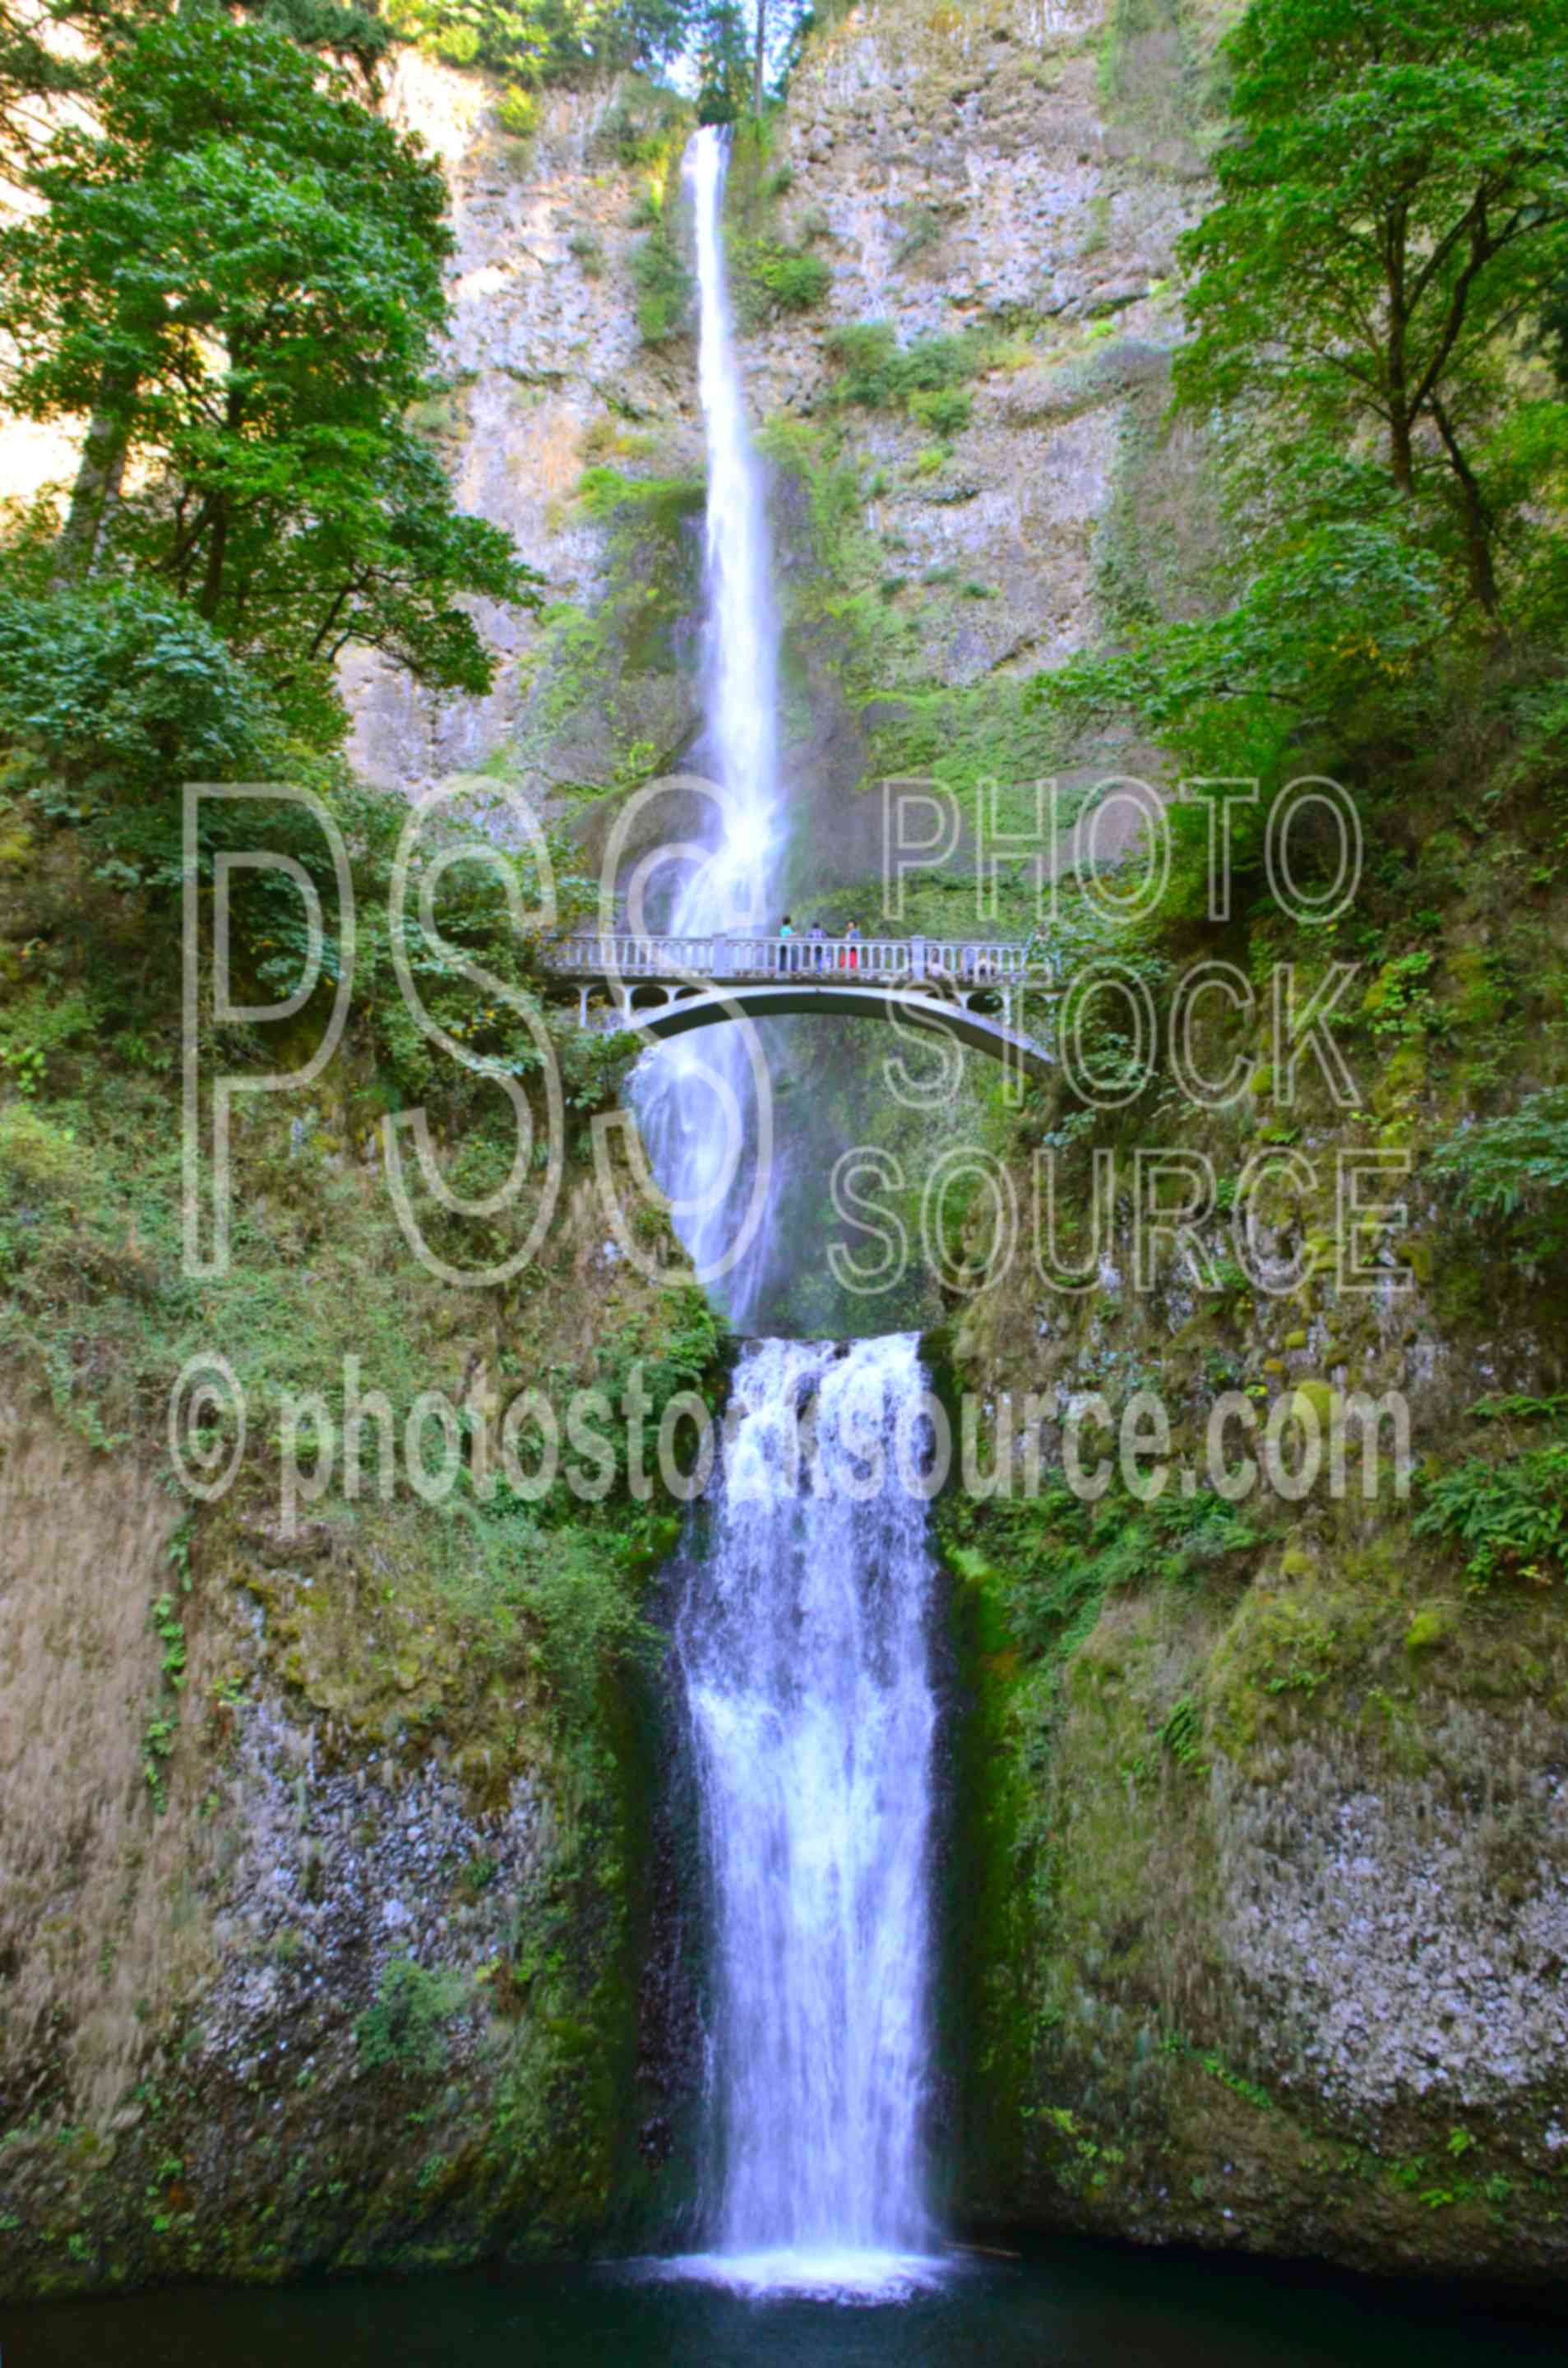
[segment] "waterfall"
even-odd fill
[[[903,1481],[923,1385],[913,1339],[899,1337],[839,1347],[754,1341],[740,1368],[724,1452],[709,1495],[712,1546],[691,1577],[676,1622],[712,1926],[706,2253],[682,2265],[746,2283],[880,2292],[914,2275],[928,2232],[925,2143],[931,1952],[928,1904],[935,1714],[928,1639],[933,1578],[923,1497]],[[726,135],[705,128],[687,151],[700,297],[700,392],[708,455],[704,667],[709,749],[724,823],[681,891],[672,926],[690,935],[767,926],[783,836],[777,742],[777,635],[762,475],[751,442],[725,289],[722,226]],[[742,1331],[759,1289],[778,1153],[760,1126],[746,1030],[735,1026],[661,1046],[639,1067],[635,1105],[683,1242]],[[713,1270],[750,1209],[749,1246]]]
[[[722,800],[722,828],[681,889],[669,926],[679,935],[767,930],[779,917],[768,909],[781,842],[777,733],[778,627],[772,599],[764,482],[749,434],[742,378],[729,313],[721,222],[727,158],[726,133],[706,126],[688,145],[682,175],[694,211],[699,310],[699,389],[707,450],[703,664],[708,752]],[[634,1099],[654,1172],[671,1198],[673,1220],[700,1274],[716,1287],[733,1323],[744,1328],[759,1288],[767,1212],[776,1176],[773,1144],[756,1142],[756,1099],[748,1046],[738,1030],[726,1028],[651,1052],[639,1070]]]
[[[922,1377],[913,1338],[896,1335],[847,1347],[770,1340],[752,1344],[738,1372],[722,1470],[712,1488],[712,1543],[689,1582],[675,1634],[688,1715],[712,1926],[710,2105],[713,2155],[710,2267],[748,2282],[857,2287],[908,2274],[929,2234],[925,2154],[931,1952],[929,1905],[935,1704],[929,1665],[933,1577],[924,1499],[913,1485]]]

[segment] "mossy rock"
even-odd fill
[[[1423,1605],[1412,1620],[1404,1636],[1405,1650],[1412,1655],[1421,1656],[1438,1650],[1453,1636],[1459,1626],[1461,1615],[1460,1607],[1450,1600],[1437,1600]]]
[[[1309,1414],[1322,1437],[1343,1419],[1344,1399],[1326,1379],[1308,1378],[1297,1382],[1291,1395],[1291,1415],[1306,1427]]]
[[[1424,1288],[1430,1286],[1434,1270],[1434,1247],[1430,1237],[1423,1235],[1407,1235],[1394,1242],[1394,1254],[1399,1262],[1408,1268],[1417,1282]]]

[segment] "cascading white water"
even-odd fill
[[[713,1925],[711,2100],[717,2192],[710,2224],[722,2272],[751,2283],[866,2286],[908,2271],[929,2235],[925,2144],[931,1966],[929,1893],[936,1713],[928,1633],[934,1580],[924,1500],[914,1485],[922,1377],[913,1338],[898,1335],[846,1347],[771,1340],[752,1344],[738,1372],[707,1555],[691,1578],[676,1625],[676,1647],[688,1708]]]
[[[709,2236],[715,2249],[689,2266],[745,2283],[880,2291],[912,2275],[928,2230],[924,2150],[931,1947],[928,1900],[935,1713],[927,1631],[933,1577],[923,1498],[901,1482],[893,1447],[918,1406],[922,1380],[913,1341],[901,1336],[848,1348],[765,1340],[751,1346],[735,1382],[740,1417],[712,1490],[712,1549],[691,1577],[677,1622],[713,1922]],[[705,128],[689,145],[684,174],[694,207],[700,305],[700,392],[707,442],[705,676],[711,759],[723,827],[682,887],[671,926],[693,936],[766,928],[784,834],[777,746],[777,649],[763,479],[750,439],[725,291],[722,227],[726,135]],[[758,1124],[746,1033],[725,1027],[659,1048],[639,1068],[635,1103],[652,1162],[693,1260],[744,1331],[760,1284],[778,1155]],[[790,1440],[804,1399],[814,1408],[815,1448],[793,1489]],[[748,1208],[751,1247],[733,1255]]]
[[[699,388],[707,450],[704,669],[709,754],[722,796],[721,823],[707,857],[684,881],[669,926],[678,934],[762,931],[777,924],[767,906],[781,843],[777,731],[778,628],[772,601],[764,480],[751,442],[740,369],[729,315],[722,229],[727,134],[705,126],[689,143],[682,174],[694,210],[699,310]],[[716,1284],[733,1320],[744,1329],[756,1295],[772,1174],[772,1145],[763,1145],[760,1181],[749,1048],[737,1030],[722,1029],[706,1037],[677,1041],[649,1054],[639,1074],[635,1099],[654,1173],[671,1198],[673,1220],[700,1274]]]

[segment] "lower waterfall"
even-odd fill
[[[707,1554],[689,1578],[675,1632],[692,1745],[711,1928],[707,2234],[720,2267],[768,2283],[851,2285],[887,2279],[930,2243],[926,2121],[933,1951],[930,1906],[936,1709],[930,1634],[935,1570],[919,1481],[923,1378],[913,1337],[894,1336],[846,1347],[769,1339],[752,1344],[737,1373]]]

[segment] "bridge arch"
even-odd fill
[[[858,984],[837,977],[830,984],[734,982],[721,989],[687,989],[656,1005],[631,1006],[619,1023],[628,1031],[663,1041],[744,1017],[758,1019],[799,1016],[898,1019],[1037,1075],[1045,1075],[1053,1064],[1049,1052],[1004,1020],[972,1008],[969,1002],[869,981]]]

